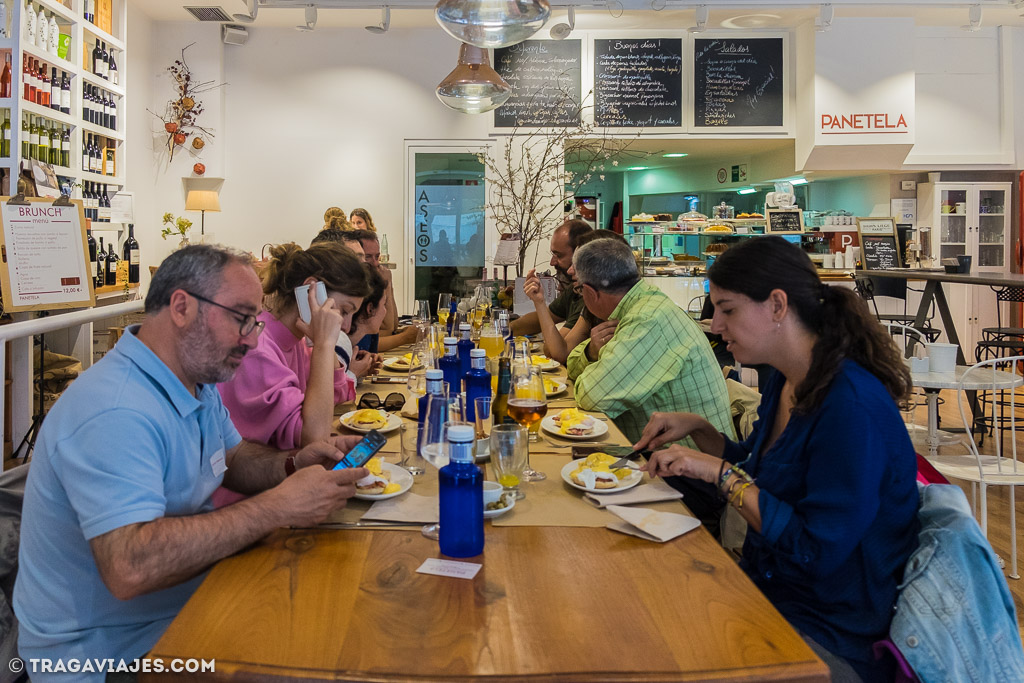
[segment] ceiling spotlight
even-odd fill
[[[505,47],[519,43],[533,36],[546,22],[550,15],[550,6],[547,0],[440,0],[435,8],[435,19],[444,30],[459,41],[483,48],[494,48]]]
[[[390,8],[387,6],[383,6],[381,10],[381,21],[379,25],[364,26],[364,28],[368,31],[375,34],[382,34],[388,31],[390,24]]]
[[[305,19],[305,25],[299,25],[295,27],[296,30],[304,32],[310,32],[314,30],[316,25],[318,16],[317,7],[311,4],[305,7],[304,17]]]
[[[693,33],[701,33],[705,31],[709,16],[709,11],[708,6],[703,4],[696,7],[696,26],[688,29],[688,32]]]
[[[559,23],[552,27],[550,31],[550,37],[555,40],[562,40],[568,37],[574,28],[575,26],[575,10],[574,6],[568,6],[568,23]]]
[[[982,18],[982,8],[980,4],[975,4],[970,6],[969,11],[969,24],[960,27],[963,31],[975,32],[980,30]]]
[[[815,20],[816,32],[827,32],[831,30],[834,13],[834,9],[831,3],[825,3],[820,6],[820,12],[819,17]]]
[[[474,114],[489,111],[503,104],[511,96],[511,88],[490,65],[487,50],[463,42],[459,52],[458,65],[437,87],[436,94],[440,101],[450,108],[460,112]]]
[[[239,13],[233,14],[234,20],[244,23],[252,23],[255,21],[258,11],[258,0],[246,0],[248,11],[247,15]]]

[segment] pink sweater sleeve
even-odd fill
[[[355,396],[355,382],[352,378],[348,376],[346,368],[344,366],[335,370],[334,377],[334,396],[335,404],[338,404],[354,400]]]
[[[278,347],[261,343],[246,355],[232,380],[219,386],[224,403],[230,412],[232,420],[244,438],[265,443],[281,449],[297,448],[300,444],[302,425],[302,406],[308,372],[308,358],[302,363],[303,355],[293,359],[292,364],[303,366],[292,368]]]

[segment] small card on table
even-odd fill
[[[449,560],[444,560],[436,558],[427,558],[417,570],[417,573],[421,573],[449,577],[465,579],[473,579],[482,566],[481,564]]]

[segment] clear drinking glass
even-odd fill
[[[401,459],[399,465],[415,476],[423,474],[425,470],[422,465],[423,461],[418,450],[418,443],[423,437],[425,426],[411,421],[402,424],[400,437],[401,451]]]
[[[449,463],[449,452],[445,438],[447,425],[449,420],[449,395],[443,391],[439,394],[432,394],[428,396],[423,424],[424,430],[419,448],[420,455],[433,466],[439,469]],[[421,532],[424,536],[433,540],[437,540],[440,526],[437,522],[422,526]]]
[[[474,403],[476,430],[475,456],[478,458],[489,454],[489,437],[492,420],[491,413],[492,397],[488,396],[474,398]]]
[[[451,293],[439,293],[437,315],[439,323],[446,326],[450,312],[450,306],[452,297]]]
[[[429,302],[426,300],[416,300],[416,309],[415,318],[418,322],[425,323],[430,323],[432,319],[429,306]]]
[[[520,425],[502,424],[493,427],[490,438],[491,465],[495,473],[496,479],[506,492],[513,492],[517,500],[526,497],[519,487],[523,477],[528,458],[528,441],[527,430]]]
[[[522,364],[517,361],[512,370],[508,404],[508,413],[516,422],[529,430],[529,440],[533,442],[538,440],[537,430],[539,430],[540,422],[547,413],[547,396],[544,388],[542,372],[531,366]],[[528,481],[539,481],[547,478],[545,474],[530,467],[527,455],[527,467],[523,474]]]

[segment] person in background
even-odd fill
[[[651,415],[658,411],[682,411],[700,414],[724,434],[735,435],[725,381],[703,332],[689,316],[661,290],[641,280],[632,250],[622,240],[600,239],[576,248],[572,263],[586,308],[605,322],[593,327],[590,338],[574,347],[567,360],[568,376],[574,380],[575,399],[581,409],[603,412],[610,417],[628,439],[638,441]],[[684,493],[687,507],[717,536],[722,507],[715,486],[693,478],[676,477],[667,482]]]
[[[374,336],[378,334],[386,313],[386,292],[388,284],[379,271],[368,263],[364,263],[363,266],[369,288],[369,292],[363,301],[360,307],[353,315],[349,337],[354,348],[362,348],[361,341],[370,336]],[[380,357],[373,352],[375,367],[380,365]]]
[[[525,293],[534,303],[544,340],[544,354],[564,365],[571,350],[590,336],[592,328],[604,322],[584,307],[572,328],[565,333],[558,330],[557,325],[545,301],[539,278],[533,275],[526,279],[524,286]],[[577,240],[577,247],[598,239],[612,239],[627,244],[622,236],[610,231],[597,229],[580,235]],[[572,287],[578,291],[579,286],[576,281],[574,268],[570,265],[567,272],[572,281]]]
[[[583,308],[582,299],[572,286],[572,279],[568,273],[580,237],[592,231],[590,225],[582,220],[574,219],[566,221],[552,232],[550,244],[551,258],[550,263],[555,269],[560,283],[560,293],[551,303],[548,308],[552,317],[556,323],[565,322],[560,332],[564,336],[572,329]],[[510,326],[511,332],[515,335],[535,334],[541,330],[538,314],[532,311],[511,322]],[[536,278],[536,270],[532,268],[527,277]]]
[[[366,263],[377,270],[387,283],[386,294],[386,312],[379,333],[367,334],[360,343],[359,347],[375,353],[389,351],[400,346],[417,342],[418,329],[413,325],[398,330],[398,316],[391,271],[380,260],[380,245],[377,233],[366,230],[355,230],[349,233],[360,241]]]
[[[333,226],[323,229],[315,235],[311,242],[311,245],[320,243],[331,242],[338,243],[344,246],[357,255],[360,259],[364,259],[364,253],[361,241],[357,238],[352,230]],[[347,220],[343,223],[347,226]],[[338,219],[334,219],[337,224]]]
[[[147,654],[216,562],[244,549],[282,526],[315,526],[354,495],[354,482],[368,473],[363,469],[327,470],[360,440],[355,436],[335,437],[288,453],[240,438],[214,385],[230,379],[260,336],[262,291],[249,255],[213,245],[190,245],[172,253],[155,272],[145,300],[145,323],[127,328],[115,347],[64,391],[43,422],[27,479],[21,528],[20,562],[13,602],[20,624],[20,656],[53,662],[132,661]],[[214,511],[210,494],[222,483],[254,495],[234,506]],[[102,683],[104,672],[63,674],[32,673],[32,681],[71,680],[81,683]]]
[[[654,448],[689,436],[699,450],[674,444],[654,453],[645,469],[653,476],[690,476],[717,487],[749,525],[740,563],[752,580],[831,668],[832,680],[892,680],[888,665],[874,661],[871,644],[887,636],[905,563],[916,546],[919,527],[916,455],[896,403],[908,397],[912,383],[901,352],[854,291],[822,284],[808,255],[779,236],[751,239],[726,251],[708,270],[714,312],[712,332],[720,334],[739,363],[772,365],[776,369],[764,388],[757,421],[748,439],[738,444],[698,414],[654,414],[634,448]]]
[[[362,263],[353,253],[336,243],[318,243],[304,250],[295,243],[275,246],[261,274],[268,309],[258,317],[266,328],[256,348],[245,357],[233,379],[219,386],[223,400],[243,437],[281,448],[294,448],[323,439],[331,433],[335,404],[352,400],[355,395],[356,376],[366,375],[372,367],[373,357],[363,350],[357,353],[347,368],[341,364],[335,351],[340,333],[349,331],[352,317],[369,291]],[[308,323],[301,319],[294,290],[301,285],[310,285],[307,297],[311,315]],[[327,299],[321,306],[315,296],[317,281],[325,283]],[[312,341],[312,349],[305,343],[305,337]]]
[[[332,221],[334,221],[336,227],[340,229],[351,229],[346,218],[346,213],[343,209],[336,207],[329,207],[324,214],[324,226],[320,229],[327,229],[332,226]]]
[[[360,208],[355,208],[351,213],[349,220],[353,230],[364,230],[376,233],[377,230],[369,213],[366,209]]]

